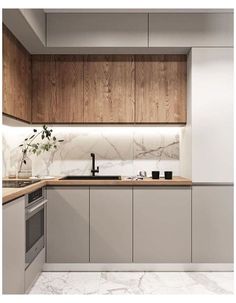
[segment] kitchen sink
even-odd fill
[[[115,175],[102,175],[90,176],[84,175],[86,176],[80,175],[69,175],[71,176],[66,176],[60,179],[61,180],[121,180],[121,176]]]

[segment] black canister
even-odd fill
[[[160,171],[152,171],[152,179],[159,179],[160,177]]]
[[[173,174],[172,171],[165,171],[164,173],[165,179],[172,179]]]

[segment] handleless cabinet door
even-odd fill
[[[85,263],[89,262],[89,187],[68,187],[64,188],[60,187],[48,187],[48,194],[47,217],[47,255],[46,259],[47,263]]]
[[[141,263],[187,263],[191,262],[191,189],[186,187],[173,188],[149,187],[147,188],[139,187],[134,189],[134,208],[133,212],[134,220],[134,262]]]
[[[32,92],[32,123],[76,123],[83,122],[83,57],[78,55],[32,55],[32,83],[33,87]]]
[[[3,265],[3,294],[24,294],[24,285],[25,263],[25,203],[24,196],[3,206],[2,213],[2,231],[3,239],[2,237],[3,257],[2,263]]]
[[[187,72],[186,55],[140,55],[136,57],[136,63],[135,90],[136,94],[135,113],[135,123],[186,123],[186,86],[187,80],[186,76]]]
[[[192,212],[193,216],[192,233],[192,252],[193,262],[198,263],[233,263],[233,211],[233,186],[193,186],[192,195],[192,203],[193,207]]]
[[[89,56],[85,56],[84,67],[84,122],[89,123],[134,123],[134,85],[135,81],[134,68],[134,56],[128,55],[93,55]]]
[[[90,190],[90,262],[97,263],[128,263],[132,262],[132,188],[124,187],[111,187],[107,188],[101,187],[91,187]]]
[[[3,113],[22,120],[27,122],[31,122],[31,58],[28,52],[8,29],[3,24]]]

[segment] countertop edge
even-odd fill
[[[61,180],[58,178],[51,180],[42,180],[36,183],[23,188],[4,188],[10,192],[8,193],[2,194],[2,206],[18,198],[35,190],[44,186],[103,186],[149,186],[147,187],[154,186],[192,186],[192,180],[179,176],[175,176],[172,180],[160,179],[155,180],[151,179],[139,180],[129,180],[125,179],[121,180]]]

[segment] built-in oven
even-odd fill
[[[26,233],[25,258],[25,268],[27,268],[39,253],[45,246],[45,233],[46,211],[46,207],[47,201],[46,196],[46,192],[45,188],[40,188],[26,195],[25,208],[25,229]]]

